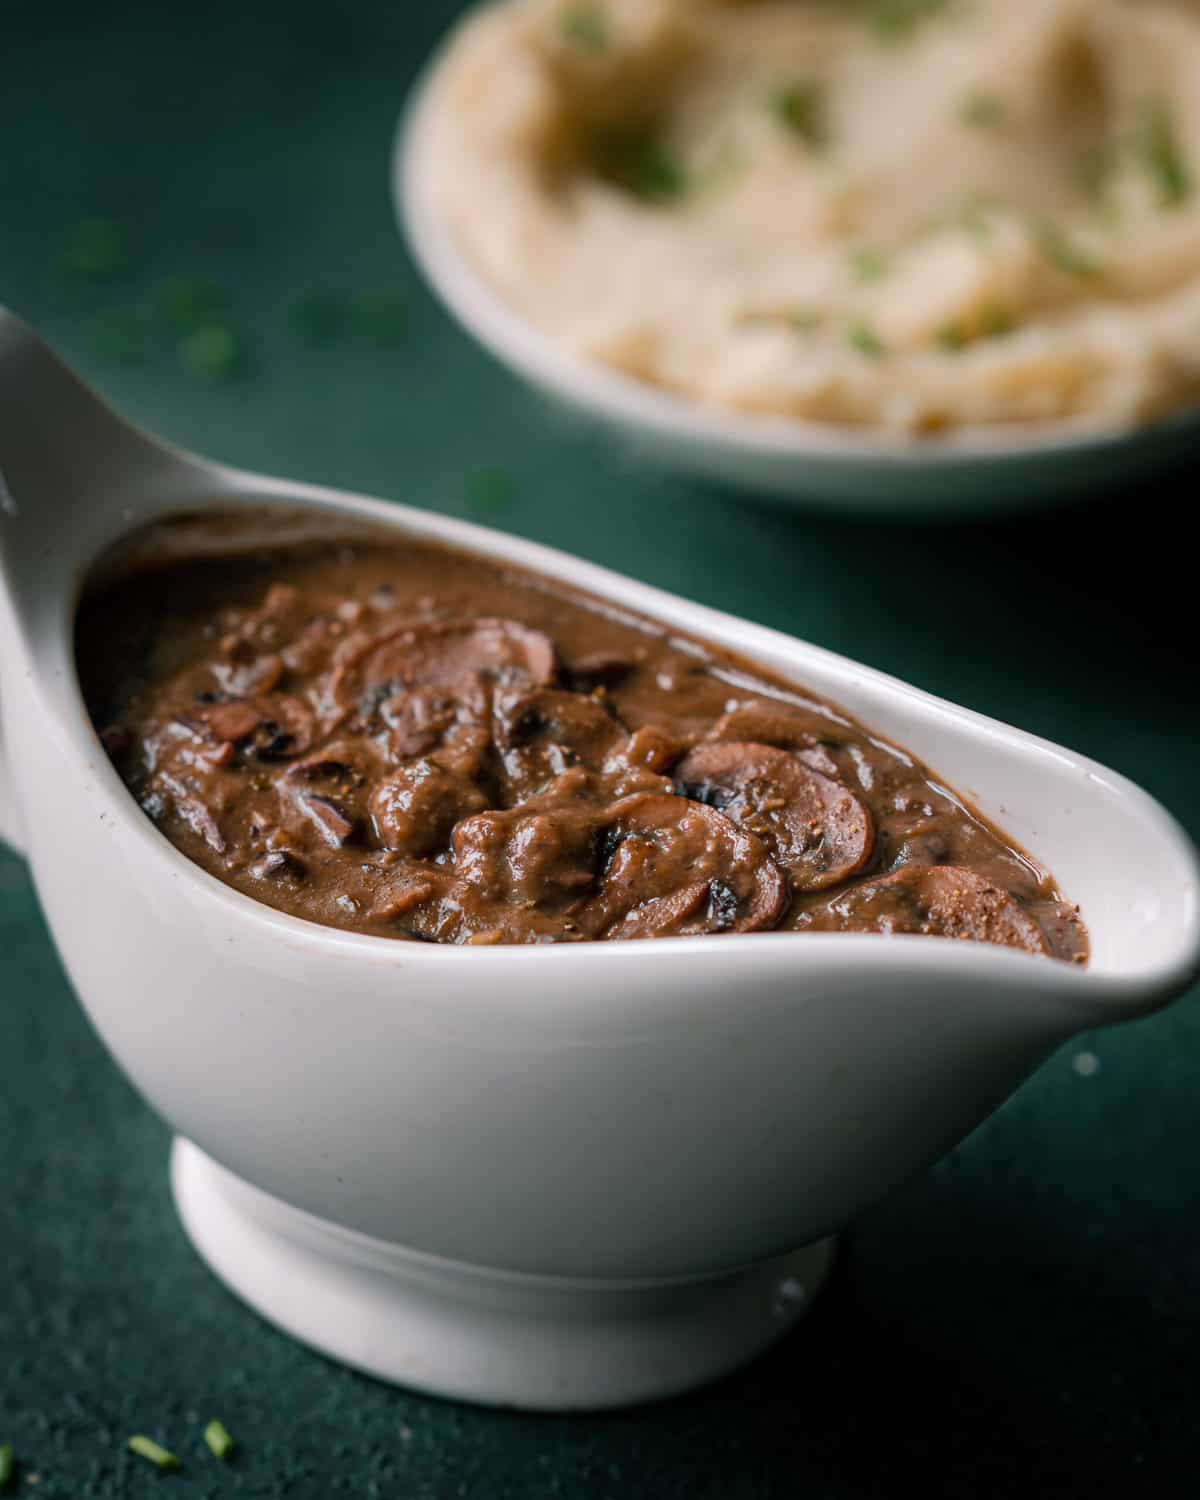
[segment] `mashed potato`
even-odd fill
[[[1200,7],[1192,0],[502,0],[471,15],[453,40],[437,85],[435,147],[446,210],[465,253],[508,301],[583,355],[702,402],[808,420],[923,432],[966,424],[1081,418],[1103,424],[1148,419],[1197,400],[1200,387]]]

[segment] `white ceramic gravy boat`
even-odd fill
[[[27,855],[47,919],[75,988],[115,1058],[178,1134],[173,1166],[177,1204],[198,1250],[245,1300],[301,1339],[374,1374],[452,1396],[539,1408],[599,1407],[670,1394],[729,1370],[794,1323],[829,1268],[833,1234],[872,1200],[937,1158],[985,1117],[1059,1044],[1082,1029],[1145,1015],[1185,989],[1200,956],[1200,889],[1192,846],[1167,814],[1135,786],[1081,757],[932,698],[867,668],[518,539],[410,509],[235,471],[175,450],[130,428],[99,403],[22,323],[0,311],[0,645],[6,836]],[[73,661],[72,628],[79,588],[95,559],[131,528],[169,513],[258,508],[266,504],[360,519],[531,567],[727,646],[822,693],[929,762],[1050,867],[1090,924],[1095,956],[1087,971],[1004,949],[915,937],[755,935],[542,948],[441,948],[346,934],[282,915],[220,884],[176,851],[141,812],[112,769],[84,712]]]

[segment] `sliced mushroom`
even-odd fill
[[[541,687],[529,693],[503,693],[496,698],[493,722],[495,739],[504,773],[504,800],[510,804],[521,803],[543,791],[558,777],[575,767],[598,770],[612,751],[627,741],[627,732],[603,703],[589,696]]]
[[[1050,951],[1046,935],[1031,915],[1023,909],[1009,893],[977,873],[961,867],[908,865],[881,879],[869,881],[830,901],[828,909],[846,930],[914,933],[1002,945],[1041,955]]]
[[[429,758],[446,771],[470,781],[483,782],[489,779],[493,754],[491,737],[487,728],[468,722],[451,729],[440,746]]]
[[[280,760],[303,754],[313,741],[314,712],[303,699],[291,694],[271,694],[263,696],[210,703],[201,703],[189,709],[186,715],[176,716],[178,722],[216,742],[241,746],[252,739],[251,750],[259,760]]]
[[[383,847],[416,857],[422,857],[445,849],[456,824],[488,807],[488,798],[473,782],[444,768],[428,758],[419,758],[397,769],[376,785],[370,797],[369,809],[376,836]]]
[[[431,926],[435,920],[436,904],[450,887],[450,876],[439,870],[420,863],[393,871],[373,887],[369,914],[372,919],[385,922],[405,921],[406,935],[429,941],[438,940],[423,929],[422,919],[428,915]],[[424,914],[421,909],[431,905],[435,908]]]
[[[330,797],[305,790],[295,792],[295,803],[301,814],[315,829],[326,844],[333,848],[340,848],[349,841],[355,830],[355,824],[342,807]]]
[[[633,672],[638,663],[629,653],[611,650],[598,650],[573,659],[567,670],[567,675],[572,687],[578,690],[588,692],[598,687],[609,687],[621,682]]]
[[[293,761],[283,773],[290,782],[317,781],[335,779],[350,783],[358,779],[357,764],[363,753],[362,743],[345,739],[328,742],[301,759]]]
[[[253,752],[258,759],[266,761],[282,760],[306,754],[313,746],[316,736],[316,716],[310,703],[295,693],[273,693],[254,700],[254,705],[260,714],[260,723],[254,735]]]
[[[303,879],[308,871],[303,860],[291,850],[284,848],[269,851],[251,866],[251,874],[260,879],[293,882]]]
[[[731,742],[705,744],[691,751],[675,769],[675,781],[682,795],[719,810],[740,826],[756,834],[787,871],[796,890],[820,890],[836,885],[863,870],[874,846],[874,826],[869,808],[844,786],[805,765],[787,752],[760,744]]]
[[[555,648],[548,636],[514,621],[492,618],[461,622],[421,622],[406,624],[358,647],[337,666],[330,684],[330,694],[342,708],[372,712],[389,697],[398,697],[417,687],[455,687],[461,696],[464,684],[487,682],[536,687],[550,684],[557,671]]]
[[[604,703],[590,696],[545,687],[531,692],[507,694],[498,698],[495,707],[496,741],[502,749],[556,745],[570,752],[579,762],[597,768],[612,750],[627,740],[627,732]]]
[[[721,893],[731,889],[720,882],[698,881],[666,895],[650,898],[634,908],[603,932],[604,937],[611,940],[633,940],[736,930],[736,914],[733,921],[725,920],[725,909],[720,899],[714,904],[709,897],[715,884]]]
[[[387,739],[388,752],[394,760],[401,761],[427,754],[439,744],[452,726],[470,719],[453,697],[436,686],[404,690],[382,700],[379,705],[379,715],[388,732]]]
[[[783,749],[806,749],[817,744],[833,732],[830,722],[817,714],[769,700],[757,700],[739,704],[719,718],[705,738],[710,741],[748,743],[756,743]]]
[[[167,795],[176,814],[191,832],[201,838],[214,853],[225,854],[227,846],[213,810],[207,801],[172,775],[163,773],[157,777],[158,784]]]
[[[237,744],[247,739],[255,732],[261,721],[261,713],[249,702],[236,700],[228,702],[199,706],[193,709],[188,717],[198,721],[211,736],[219,741]]]
[[[614,750],[604,763],[605,788],[610,798],[614,800],[638,794],[674,794],[675,787],[666,771],[679,760],[687,746],[658,726],[643,725]]]
[[[761,841],[714,809],[670,795],[635,795],[610,809],[605,832],[600,889],[579,916],[580,927],[595,936],[621,939],[722,932],[748,932],[772,928],[782,918],[789,901],[787,881]]]
[[[682,755],[686,747],[685,743],[658,725],[643,725],[634,732],[613,758],[625,767],[646,769],[658,775],[666,774]]]
[[[596,854],[602,817],[598,809],[577,806],[560,808],[544,807],[486,811],[458,823],[452,838],[456,873],[470,895],[463,902],[484,917],[473,925],[479,928],[504,926],[502,908],[509,906],[561,911],[576,904],[596,881]],[[489,903],[493,910],[489,919],[485,910]]]
[[[285,664],[279,655],[272,653],[258,656],[242,642],[241,652],[234,652],[234,660],[229,663],[214,662],[211,667],[212,673],[222,691],[236,697],[241,697],[270,692],[278,685],[284,674]],[[250,660],[240,660],[240,656],[247,654]]]

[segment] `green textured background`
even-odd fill
[[[854,1226],[835,1280],[798,1335],[734,1380],[660,1408],[594,1419],[539,1419],[460,1408],[389,1389],[328,1364],[256,1321],[202,1270],[171,1213],[164,1170],[168,1136],[112,1067],[70,996],[21,863],[0,852],[0,1439],[17,1445],[20,1493],[42,1497],[236,1495],[737,1500],[741,1497],[1010,1496],[1195,1496],[1200,1485],[1200,1190],[1198,1176],[1200,1021],[1194,999],[1148,1023],[1080,1041],[943,1163]],[[1195,636],[1174,615],[1194,590],[1195,560],[1173,535],[1173,513],[1195,493],[1185,480],[1036,521],[940,530],[805,519],[641,472],[594,435],[551,413],[474,349],[425,295],[395,235],[386,187],[391,129],[414,70],[457,7],[448,0],[335,7],[272,1],[181,8],[115,3],[0,5],[0,296],[38,325],[122,408],[175,440],[239,464],[385,495],[498,524],[855,656],[971,706],[1072,744],[1137,778],[1198,830]],[[96,312],[136,307],[171,274],[209,274],[229,290],[249,360],[239,379],[207,384],[185,368],[168,339],[140,362],[119,363],[97,338]],[[296,337],[290,315],[302,296],[394,291],[406,300],[406,330],[389,348],[349,334],[317,348]],[[136,231],[129,270],[90,290],[64,283],[54,264],[75,223],[92,214],[118,219]],[[186,1459],[184,1473],[165,1479],[122,1452],[125,1436],[140,1429],[165,1440]],[[238,1462],[222,1470],[199,1445],[200,1426],[216,1413],[243,1442]],[[1084,1078],[1071,1065],[1080,1046],[1095,1051],[1101,1069]],[[475,471],[500,465],[513,484],[481,488]]]

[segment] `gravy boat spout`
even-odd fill
[[[1184,991],[1200,960],[1200,883],[1192,844],[1162,808],[1126,780],[1070,752],[935,699],[870,669],[521,540],[407,508],[234,471],[179,452],[128,427],[99,403],[22,323],[0,313],[0,696],[10,835],[26,852],[49,924],[75,989],[116,1060],[177,1133],[172,1176],[181,1217],[202,1255],[244,1299],[299,1338],[373,1374],[455,1397],[536,1408],[605,1407],[674,1393],[730,1370],[795,1324],[830,1267],[833,1235],[873,1200],[930,1164],[979,1123],[1057,1046],[1083,1029],[1145,1015]],[[219,546],[227,513],[267,519],[271,538],[296,525],[388,527],[396,537],[433,538],[542,573],[730,649],[829,698],[933,767],[1053,871],[1091,929],[1094,956],[1087,970],[1000,948],[919,937],[765,934],[526,948],[434,947],[340,932],[286,916],[219,883],[173,848],[132,801],[88,723],[75,672],[72,629],[80,588],[111,547],[149,520],[187,514],[192,545]]]

